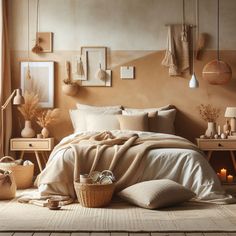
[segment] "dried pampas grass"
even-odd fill
[[[216,122],[216,121],[218,118],[220,114],[220,109],[218,108],[213,107],[211,104],[205,104],[207,105],[202,104],[201,105],[197,107],[201,116],[204,121],[211,122]]]
[[[56,122],[54,121],[58,120],[59,113],[59,109],[57,108],[56,108],[52,110],[51,109],[47,110],[40,110],[37,114],[37,121],[36,121],[38,125],[42,127],[42,128],[47,127],[53,122]]]
[[[32,120],[36,115],[38,111],[39,107],[39,96],[33,92],[31,92],[25,91],[24,95],[25,103],[19,106],[18,109],[24,118],[25,120],[29,120],[32,121]]]

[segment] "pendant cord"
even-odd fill
[[[219,20],[220,17],[220,13],[219,15],[220,11],[219,13],[220,9],[219,8],[219,0],[217,0],[217,58],[219,62],[220,58],[219,45],[219,30],[220,26],[219,28],[220,18]]]
[[[199,0],[196,0],[196,4],[195,8],[196,6],[195,13],[196,11],[195,15],[196,14],[195,16],[196,20],[195,18],[196,22],[196,35],[198,40],[199,38]]]
[[[28,12],[27,19],[28,17],[27,21],[28,19],[27,30],[27,45],[28,49],[27,53],[28,61],[28,66],[29,68],[29,63],[30,59],[29,55],[30,47],[29,43],[30,39],[29,38],[29,32],[30,34],[29,30],[30,31],[29,27],[30,29],[29,24],[29,22],[30,18],[29,20],[30,16],[29,14],[30,8],[30,0],[28,0],[28,10],[27,8]]]
[[[185,25],[185,0],[182,0],[182,24]]]
[[[36,33],[39,32],[39,0],[37,0],[36,13]]]

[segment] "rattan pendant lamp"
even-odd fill
[[[221,60],[220,61],[219,42],[219,0],[217,0],[217,59],[214,60],[209,62],[209,63],[204,66],[202,74],[203,78],[204,79],[208,80],[209,83],[213,85],[220,85],[225,84],[231,79],[232,75],[232,71],[230,66],[225,62]]]

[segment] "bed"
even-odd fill
[[[124,121],[119,122],[119,127],[123,126],[123,130],[114,130],[117,126],[117,117],[120,112],[120,107],[96,108],[94,113],[94,108],[89,106],[84,107],[80,103],[80,115],[83,114],[83,118],[79,117],[71,112],[73,127],[74,125],[75,133],[64,138],[58,145],[52,153],[46,167],[39,176],[37,184],[41,196],[45,196],[54,194],[76,198],[73,183],[78,180],[80,174],[88,173],[92,170],[101,171],[105,169],[112,169],[117,178],[117,192],[138,182],[160,179],[170,179],[182,185],[191,190],[195,193],[198,200],[205,201],[210,201],[222,203],[232,202],[232,196],[226,194],[222,188],[219,180],[212,168],[206,160],[204,155],[194,144],[183,138],[173,134],[173,127],[175,112],[172,107],[166,106],[162,108],[141,110],[133,109],[126,109],[126,115],[129,116],[135,114],[136,118],[135,122],[129,117]],[[128,147],[122,154],[116,162],[115,169],[112,162],[117,153],[128,143]],[[153,129],[159,129],[158,133],[146,131],[144,127],[148,124],[143,117],[149,122],[149,129],[152,124]],[[153,120],[159,112],[159,121],[157,126]],[[136,157],[136,153],[142,152],[142,157]],[[108,131],[103,132],[104,126],[108,127]],[[131,127],[136,130],[128,130],[127,125]],[[115,142],[123,137],[123,142]],[[86,115],[93,109],[92,115]],[[99,161],[95,160],[99,152]],[[83,130],[85,124],[89,129]],[[166,119],[165,114],[171,114]],[[138,128],[132,126],[138,123]],[[162,114],[162,120],[160,120],[160,114]],[[96,137],[104,137],[98,140]],[[79,124],[75,123],[79,120]],[[111,139],[113,143],[110,145]],[[146,149],[143,151],[144,145]]]

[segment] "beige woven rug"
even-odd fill
[[[222,232],[227,231],[236,231],[236,204],[232,205],[218,205],[198,203],[187,203],[174,207],[162,210],[148,210],[129,205],[125,203],[117,202],[112,203],[108,208],[94,209],[84,208],[77,204],[73,204],[65,206],[60,210],[54,211],[41,207],[33,205],[19,203],[15,200],[11,201],[0,201],[0,231],[150,231],[187,231],[218,231]]]

